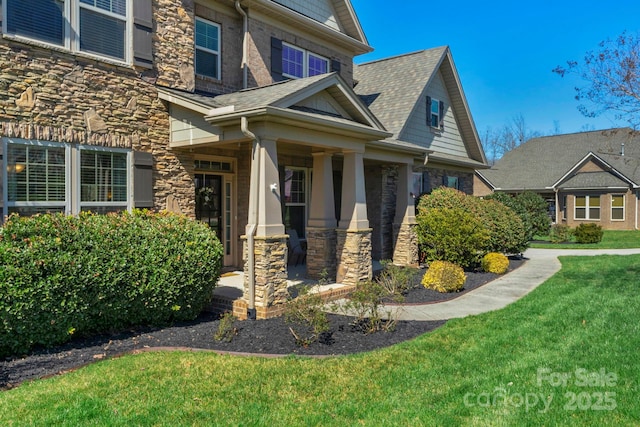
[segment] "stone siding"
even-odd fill
[[[254,272],[255,284],[255,303],[256,307],[268,307],[286,302],[289,296],[287,288],[287,260],[288,256],[287,243],[287,235],[282,236],[262,237],[254,237],[255,268]],[[248,302],[249,300],[249,278],[248,245],[245,238],[243,246],[244,270],[245,277],[243,298]]]
[[[171,195],[183,213],[193,215],[194,208],[193,159],[189,153],[175,153],[167,150],[169,134],[169,118],[166,105],[158,99],[157,91],[147,75],[133,68],[122,67],[82,56],[41,47],[35,43],[24,43],[3,39],[0,44],[0,136],[77,144],[122,148],[153,153],[154,209],[159,210],[167,208],[167,198]]]
[[[336,279],[337,283],[348,285],[354,285],[372,279],[371,238],[371,229],[365,230],[349,230],[337,229],[337,247],[336,251],[337,261],[337,275]]]
[[[395,265],[404,266],[417,267],[419,262],[418,238],[416,232],[416,224],[395,224],[394,229],[395,245],[393,257],[393,262]]]
[[[458,177],[460,189],[459,190],[467,194],[471,195],[473,194],[474,180],[474,175],[473,171],[462,170],[458,169],[450,169],[426,167],[427,168],[419,168],[416,172],[423,172],[423,193],[430,193],[431,191],[444,185],[444,176],[453,176]]]
[[[335,281],[336,275],[336,257],[335,257],[337,241],[336,229],[313,228],[307,227],[307,256],[306,260],[307,266],[307,277],[318,280],[324,277],[331,282]]]

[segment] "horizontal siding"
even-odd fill
[[[312,2],[307,0],[274,0],[275,2],[287,7],[328,26],[336,30],[340,31],[340,27],[338,23],[332,6],[330,0],[316,0]]]
[[[464,145],[458,124],[455,118],[451,104],[441,73],[439,71],[426,91],[426,95],[422,97],[418,100],[417,108],[415,108],[399,138],[401,140],[409,142],[426,147],[436,152],[464,157],[468,157],[467,149]],[[430,96],[445,103],[444,131],[440,132],[432,130],[427,124],[427,115],[426,96]]]
[[[202,114],[195,113],[184,108],[173,105],[171,108],[171,142],[198,141],[208,140],[215,141],[219,139],[218,135],[214,132],[215,128],[205,120]]]

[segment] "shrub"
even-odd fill
[[[485,255],[482,260],[482,271],[489,272],[497,274],[503,274],[507,272],[509,267],[509,260],[504,254],[492,252]]]
[[[415,280],[412,280],[418,270],[413,268],[394,265],[388,260],[382,260],[381,264],[383,268],[376,278],[376,280],[384,289],[388,293],[388,298],[400,302],[403,300],[403,295],[416,286]]]
[[[226,311],[220,318],[219,324],[216,332],[214,335],[214,340],[218,341],[227,342],[231,342],[238,332],[237,328],[235,326],[235,322],[237,319],[232,312]]]
[[[561,224],[556,224],[551,227],[550,236],[550,241],[553,243],[559,243],[568,242],[572,239],[573,234],[572,230],[567,225]]]
[[[551,221],[548,215],[548,206],[546,201],[538,194],[531,191],[525,191],[514,196],[504,193],[493,193],[485,198],[491,200],[496,200],[513,210],[520,218],[524,227],[526,240],[529,241],[533,239],[535,235],[545,235],[549,233]]]
[[[481,200],[479,207],[479,214],[485,227],[488,229],[490,237],[485,248],[485,253],[490,252],[495,252],[511,254],[515,254],[523,252],[528,246],[528,241],[522,221],[514,211],[496,200]]]
[[[418,240],[428,263],[439,260],[446,261],[465,267],[477,265],[490,237],[488,232],[479,218],[460,208],[430,208],[417,217],[418,224],[417,228]]]
[[[297,325],[295,329],[291,326],[289,329],[293,336],[297,345],[306,347],[322,338],[327,339],[326,336],[329,330],[329,321],[327,315],[323,309],[325,304],[319,292],[312,292],[311,287],[303,287],[297,297],[288,301],[285,306],[284,316],[287,323],[293,323]]]
[[[367,334],[384,331],[388,332],[394,330],[397,323],[397,314],[393,315],[389,309],[384,317],[382,311],[384,301],[389,297],[393,297],[378,280],[370,280],[365,282],[358,284],[356,290],[352,292],[347,302],[342,305],[344,312],[355,317],[350,326],[355,330]]]
[[[72,335],[87,335],[119,330],[136,325],[160,325],[175,321],[196,318],[209,302],[219,276],[223,248],[212,231],[205,225],[182,216],[137,212],[133,214],[96,215],[85,213],[75,217],[58,214],[28,217],[10,216],[0,232],[0,355],[5,356],[25,352],[37,345],[48,347],[68,341]]]
[[[435,290],[442,293],[447,292],[455,292],[462,289],[466,280],[466,277],[462,268],[452,263],[445,261],[434,261],[429,267],[422,280],[422,283],[426,288]]]
[[[585,244],[586,243],[597,243],[601,242],[603,235],[602,227],[594,223],[582,223],[575,228],[574,235],[577,243]]]

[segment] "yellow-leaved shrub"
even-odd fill
[[[456,292],[462,289],[466,280],[466,276],[462,267],[447,261],[433,261],[430,265],[421,282],[424,287],[443,293],[448,292]]]
[[[503,274],[507,272],[509,266],[509,262],[508,258],[504,255],[500,253],[493,252],[485,255],[482,259],[481,264],[483,271],[498,274]]]

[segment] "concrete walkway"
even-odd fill
[[[443,320],[453,318],[459,318],[500,309],[524,296],[560,270],[561,265],[557,257],[562,256],[628,255],[633,254],[640,254],[640,249],[630,249],[590,250],[570,249],[566,250],[558,249],[528,249],[524,255],[528,260],[525,264],[510,273],[452,300],[438,303],[420,305],[385,307],[386,312],[390,309],[396,312],[399,320]]]

